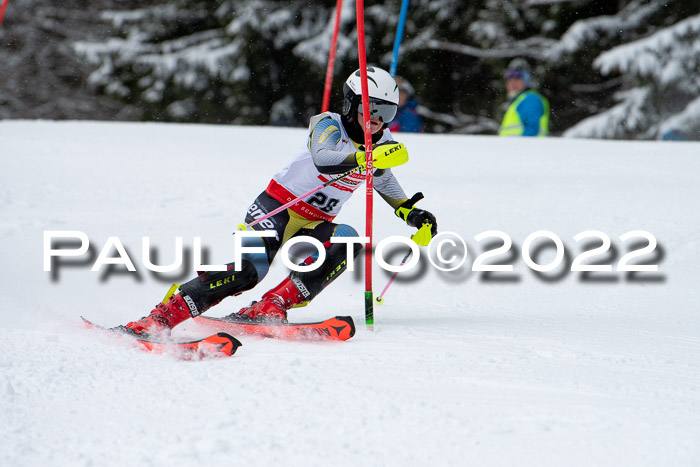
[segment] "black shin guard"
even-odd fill
[[[188,295],[193,301],[201,314],[227,297],[239,294],[254,287],[258,282],[258,276],[255,268],[250,262],[243,260],[241,271],[235,271],[233,263],[228,264],[228,270],[224,271],[206,272],[184,284],[179,288],[183,295]]]
[[[294,271],[290,274],[290,278],[304,298],[305,301],[310,301],[315,297],[334,280],[347,269],[347,245],[339,243],[333,243],[326,250],[326,258],[322,266],[313,271],[305,272],[300,272]],[[359,244],[354,244],[353,259],[357,257],[362,248]]]

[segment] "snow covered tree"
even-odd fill
[[[106,0],[64,0],[60,2],[49,0],[12,0],[7,5],[0,32],[0,118],[87,119],[131,119],[133,114],[111,98],[98,95],[87,86],[86,79],[92,68],[73,53],[72,43],[88,36],[99,38],[104,32],[104,25],[95,20]],[[144,1],[130,0],[120,0],[121,8],[128,8]]]
[[[114,28],[116,36],[108,40],[75,42],[75,50],[96,67],[88,81],[105,93],[143,110],[143,119],[153,120],[305,125],[309,117],[319,110],[326,64],[332,31],[335,2],[257,0],[245,2],[230,0],[172,0],[136,10],[106,11],[100,16]],[[405,74],[425,97],[426,113],[438,116],[439,129],[454,129],[468,123],[472,133],[498,128],[479,101],[484,95],[481,83],[489,83],[490,75],[479,59],[429,49],[416,51],[402,63],[399,72]],[[476,18],[481,2],[467,5],[455,0],[414,0],[406,29],[407,35],[423,35],[440,30],[440,38],[461,41],[467,24]],[[383,4],[367,5],[365,14],[369,62],[388,68],[401,0],[392,0]],[[333,96],[336,104],[341,101],[338,82],[358,67],[354,2],[344,2],[336,63],[336,78]],[[475,83],[465,92],[464,82],[471,76]],[[434,113],[428,108],[442,102]]]
[[[670,131],[679,131],[689,139],[700,139],[700,57],[700,15],[695,15],[641,39],[616,47],[600,55],[593,64],[605,75],[616,73],[622,74],[627,84],[626,89],[617,94],[618,104],[604,112],[582,121],[566,132],[566,136],[629,139],[648,139],[658,138]]]
[[[631,78],[623,68],[605,67],[595,59],[613,48],[645,38],[672,25],[697,12],[696,0],[623,0],[612,2],[605,0],[531,0],[527,1],[489,0],[469,3],[467,13],[458,14],[455,6],[461,2],[444,1],[432,2],[434,9],[443,8],[453,20],[444,25],[438,22],[421,24],[417,18],[412,18],[421,31],[413,37],[408,38],[402,59],[405,66],[411,67],[413,62],[427,62],[421,51],[436,55],[444,62],[441,87],[452,92],[456,99],[442,98],[436,102],[451,102],[455,108],[440,117],[446,122],[452,121],[452,131],[479,132],[488,126],[488,118],[495,122],[502,114],[503,90],[502,73],[508,62],[516,57],[526,57],[541,90],[550,100],[552,107],[551,129],[557,133],[588,117],[615,108],[616,93],[630,82]],[[680,34],[665,38],[668,48],[685,48],[691,54],[694,37],[691,30],[687,35]],[[680,99],[670,95],[662,99],[668,110],[657,110],[670,118],[674,107],[671,103]],[[487,118],[478,130],[473,123],[476,114]],[[655,133],[645,132],[633,135],[650,138]],[[474,96],[473,103],[463,99],[464,94]],[[458,61],[449,56],[459,55],[467,59]],[[632,137],[631,132],[617,137]],[[638,93],[623,94],[631,97]],[[693,59],[686,63],[692,67]]]
[[[48,0],[17,0],[8,10],[0,37],[8,47],[0,50],[0,60],[13,66],[0,67],[0,116],[56,118],[106,118],[248,124],[306,125],[309,116],[319,112],[336,2],[332,0],[93,0],[71,0],[57,4]],[[693,49],[697,51],[696,0],[455,0],[411,0],[397,73],[410,81],[416,91],[428,132],[496,133],[504,111],[505,97],[503,71],[515,57],[526,58],[540,90],[549,98],[552,107],[551,132],[556,135],[581,122],[566,135],[630,138],[654,138],[672,126],[692,128],[697,103],[687,104],[697,96]],[[368,62],[389,69],[401,0],[365,3]],[[339,83],[358,66],[354,2],[344,1],[331,105],[337,110],[342,98]],[[679,81],[681,69],[692,75],[687,84]],[[584,120],[601,114],[600,120]]]
[[[108,94],[145,108],[144,119],[250,124],[297,123],[302,120],[298,115],[320,100],[321,90],[314,90],[317,101],[311,102],[311,92],[303,90],[306,84],[319,82],[318,78],[325,68],[320,57],[311,57],[307,40],[314,40],[326,31],[330,15],[330,8],[309,8],[308,2],[254,0],[247,2],[224,0],[175,0],[150,7],[127,11],[106,11],[102,16],[118,31],[119,36],[106,41],[82,41],[75,44],[75,50],[99,67],[90,75],[90,82]]]

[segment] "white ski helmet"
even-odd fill
[[[370,100],[370,115],[373,117],[380,116],[385,124],[390,122],[395,116],[398,108],[399,96],[399,90],[396,82],[392,76],[386,71],[376,67],[368,66],[367,70],[368,92]],[[358,69],[349,76],[344,84],[343,91],[344,96],[343,115],[353,118],[358,111],[362,114],[362,106],[360,105],[362,93],[361,78],[361,71]]]

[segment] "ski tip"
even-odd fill
[[[210,345],[214,346],[215,353],[225,356],[231,356],[235,354],[238,349],[242,344],[239,340],[227,333],[223,332],[220,332],[203,340],[199,345],[200,349],[204,346]]]
[[[80,316],[81,319],[86,328],[90,329],[96,326],[93,323],[84,317],[82,316]]]
[[[336,316],[335,319],[343,322],[349,325],[347,329],[343,327],[336,328],[339,340],[347,340],[353,337],[356,333],[356,329],[353,318],[350,316]]]

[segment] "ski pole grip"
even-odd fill
[[[418,192],[414,194],[411,199],[408,200],[408,204],[409,202],[411,207],[413,206],[419,201],[425,198],[422,192]]]
[[[411,198],[405,201],[397,208],[396,207],[395,213],[398,217],[407,222],[408,215],[414,207],[417,202],[424,198],[423,192],[419,192],[414,194]]]

